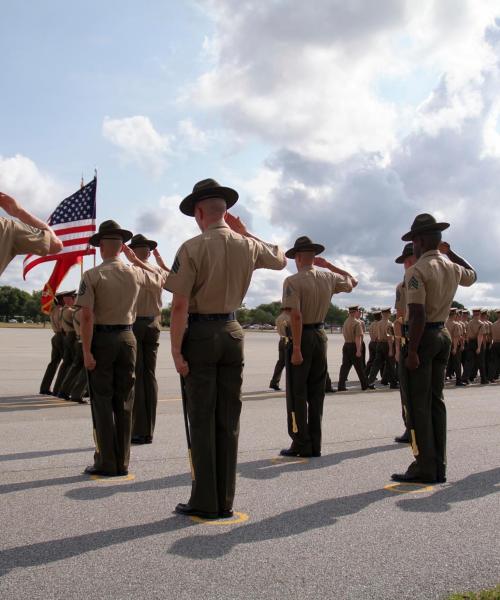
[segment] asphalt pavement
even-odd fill
[[[0,330],[0,489],[2,525],[0,540],[0,598],[5,599],[195,598],[212,599],[336,598],[359,599],[444,598],[448,592],[489,587],[500,582],[500,461],[500,385],[446,388],[449,420],[448,482],[442,486],[391,486],[390,473],[404,470],[411,460],[409,448],[392,441],[402,429],[399,393],[385,388],[360,393],[352,371],[351,391],[328,395],[325,403],[323,457],[314,459],[278,459],[279,449],[288,445],[283,393],[266,390],[278,348],[276,335],[252,333],[246,337],[246,360],[235,519],[221,522],[197,522],[171,513],[176,504],[188,500],[190,479],[177,381],[168,353],[168,335],[163,334],[159,368],[161,400],[153,445],[133,447],[129,478],[92,479],[80,473],[92,460],[93,448],[89,408],[36,394],[48,353],[49,331]],[[330,336],[329,362],[332,378],[337,379],[340,356],[340,336]]]

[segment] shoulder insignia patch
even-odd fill
[[[84,280],[81,280],[78,292],[78,295],[81,296],[85,294],[87,288],[86,284]]]
[[[408,288],[411,289],[418,289],[419,287],[419,283],[416,277],[414,276],[412,276],[408,283]]]
[[[292,288],[289,286],[288,285],[285,289],[285,297],[290,297],[292,294]]]
[[[172,265],[171,271],[174,273],[177,273],[179,269],[180,265],[178,254],[177,254]]]

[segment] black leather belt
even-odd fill
[[[198,313],[190,313],[188,319],[189,322],[202,322],[225,321],[231,321],[236,320],[236,314],[234,311],[229,313],[204,314]]]
[[[94,326],[94,331],[99,332],[103,332],[107,333],[111,332],[128,331],[132,330],[132,326],[131,324],[127,325],[105,325],[97,324],[95,325]]]
[[[429,330],[440,329],[444,328],[444,322],[426,322],[425,327],[426,330]],[[402,332],[405,337],[408,337],[409,329],[409,325],[407,324],[403,324],[402,327]]]
[[[155,319],[155,317],[151,316],[152,317],[146,316],[137,316],[136,319],[136,321],[145,321],[150,323],[154,321]]]
[[[303,324],[302,328],[306,330],[317,329],[324,329],[324,323],[322,322],[318,323],[308,324]]]

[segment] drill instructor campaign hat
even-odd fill
[[[227,187],[221,186],[218,182],[210,178],[198,182],[194,185],[192,193],[185,197],[182,201],[179,207],[181,212],[188,216],[194,216],[195,204],[200,201],[210,198],[222,198],[226,203],[227,210],[237,202],[239,195],[234,189]]]
[[[297,238],[295,242],[293,247],[285,252],[285,256],[288,258],[293,259],[298,252],[313,252],[317,255],[323,252],[326,249],[323,245],[312,242],[310,238],[306,236],[302,236]]]
[[[446,229],[450,226],[449,223],[441,222],[437,222],[435,218],[432,215],[425,213],[417,215],[415,218],[410,231],[400,238],[404,241],[412,241],[414,237],[420,234],[438,231],[442,231]]]
[[[131,239],[130,244],[128,245],[131,249],[139,247],[148,247],[151,251],[157,248],[157,242],[152,240],[147,239],[144,235],[140,234],[135,234]]]
[[[98,246],[101,240],[107,238],[112,239],[118,236],[122,238],[123,243],[129,241],[133,236],[132,232],[122,229],[116,221],[112,220],[107,220],[100,224],[98,232],[93,235],[89,240],[89,244],[93,246]]]

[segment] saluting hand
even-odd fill
[[[189,366],[188,364],[181,353],[177,354],[173,354],[173,358],[175,367],[178,374],[179,373],[182,377],[186,377],[189,373]]]
[[[439,243],[438,249],[441,253],[447,255],[450,249],[450,244],[444,241],[443,241]]]
[[[224,218],[227,224],[232,230],[241,235],[246,236],[248,235],[248,231],[245,225],[240,218],[235,216],[228,212],[226,212]]]
[[[122,251],[126,257],[131,263],[135,264],[137,260],[136,256],[132,249],[129,248],[126,244],[122,244]]]
[[[325,258],[319,256],[315,256],[313,264],[316,266],[323,268],[327,268],[329,267],[329,263],[328,262]]]

